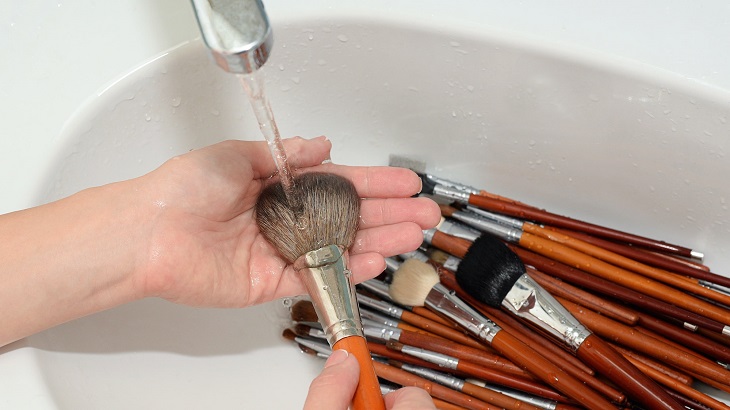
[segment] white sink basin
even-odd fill
[[[284,2],[271,2],[276,48],[265,69],[269,94],[282,134],[312,137],[325,133],[334,143],[333,161],[348,164],[387,164],[389,154],[408,155],[428,163],[429,171],[565,214],[704,250],[707,263],[718,272],[730,272],[730,189],[725,180],[730,171],[726,155],[729,143],[730,94],[720,89],[688,80],[681,75],[612,55],[565,47],[471,24],[455,25],[453,9],[441,21],[425,11],[410,23],[397,22],[398,12],[381,18],[372,10],[351,3],[340,15],[327,8],[300,14],[285,11]],[[230,408],[299,408],[322,362],[302,354],[280,337],[286,314],[282,301],[244,310],[193,309],[149,299],[71,322],[0,350],[0,403],[29,404],[31,409]],[[237,79],[211,63],[200,41],[194,39],[159,56],[120,78],[79,108],[56,139],[35,203],[50,201],[89,186],[134,177],[155,168],[171,156],[224,139],[262,139]]]

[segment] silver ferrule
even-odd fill
[[[395,272],[400,266],[401,262],[396,259],[392,257],[387,257],[383,259],[385,259],[386,265],[385,271],[391,273]]]
[[[447,259],[443,262],[442,266],[446,269],[447,269],[453,272],[457,272],[461,259],[457,257],[452,255],[448,255]]]
[[[424,262],[428,262],[428,256],[420,249],[418,249],[413,251],[399,255],[403,260],[414,259]],[[429,228],[430,234],[431,239],[435,230]],[[426,231],[424,231],[425,236]]]
[[[448,387],[458,391],[462,390],[465,382],[463,380],[447,374],[430,369],[414,365],[404,363],[400,365],[401,369]]]
[[[401,324],[398,320],[381,314],[368,309],[365,309],[361,307],[360,313],[363,323],[366,319],[375,323],[386,326],[396,328]]]
[[[386,299],[390,299],[388,288],[389,289],[388,284],[380,280],[376,279],[371,279],[366,281],[359,284],[362,289],[365,289],[381,298]],[[358,293],[358,299],[360,296]]]
[[[268,58],[273,44],[272,30],[262,0],[192,0],[196,18],[204,41],[217,65],[230,73],[241,74],[250,74],[262,67]]]
[[[381,342],[381,343],[385,343],[391,340],[398,341],[401,335],[401,330],[397,328],[386,326],[372,321],[368,319],[363,319],[365,337],[369,340]]]
[[[518,229],[522,229],[524,222],[522,220],[492,212],[484,210],[480,208],[474,206],[468,205],[466,208],[468,212],[462,212],[468,214],[475,214],[487,220]],[[460,220],[462,219],[454,217],[455,219]]]
[[[438,225],[437,229],[442,232],[453,236],[471,241],[476,240],[481,234],[481,232],[466,225],[461,223],[458,223],[449,219],[445,219]]]
[[[372,298],[365,295],[359,294],[358,296],[358,300],[361,305],[370,308],[387,315],[395,318],[400,319],[404,311],[404,309],[397,307],[390,303]]]
[[[695,250],[691,250],[690,253],[691,258],[701,261],[704,259],[704,253]]]
[[[433,193],[434,195],[450,199],[460,203],[468,203],[471,194],[467,192],[462,191],[456,188],[438,184],[434,186]]]
[[[305,338],[299,337],[295,337],[295,341],[300,344],[307,347],[312,349],[318,353],[324,355],[329,356],[332,351],[331,347],[323,343],[313,340]]]
[[[456,370],[459,362],[459,359],[447,355],[413,346],[403,345],[401,348],[401,352],[408,355],[419,358],[430,363],[436,364],[443,368]]]
[[[443,178],[430,174],[425,174],[426,178],[435,183],[436,184],[452,188],[464,192],[468,194],[479,194],[481,191],[471,186],[450,180]]]
[[[463,213],[458,217],[453,217],[481,232],[489,233],[509,242],[518,243],[522,235],[522,230],[520,229],[508,226],[482,218],[473,214],[471,215]]]
[[[333,345],[342,338],[353,336],[363,336],[358,306],[353,285],[351,279],[351,271],[347,268],[348,258],[348,253],[342,246],[330,245],[319,249],[308,252],[295,261],[294,267],[308,291],[322,327],[327,337],[328,342]]]
[[[496,334],[502,329],[493,322],[477,312],[456,295],[453,291],[448,289],[438,282],[428,294],[425,301],[426,305],[436,310],[440,313],[451,319],[478,338],[488,343],[491,343]]]
[[[726,295],[730,295],[730,288],[704,280],[699,280],[698,283],[702,286],[704,287]]]
[[[558,340],[562,342],[575,352],[591,333],[548,292],[526,274],[522,274],[502,301],[502,305],[514,314],[532,323]]]

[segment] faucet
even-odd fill
[[[204,41],[217,65],[230,73],[241,74],[250,74],[262,67],[268,59],[273,42],[272,30],[263,4],[261,0],[192,0],[196,18]]]

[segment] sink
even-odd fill
[[[265,72],[268,94],[282,134],[310,137],[325,134],[333,141],[333,162],[356,165],[385,165],[390,154],[406,155],[425,162],[430,172],[572,216],[703,250],[707,264],[720,273],[730,271],[730,189],[724,180],[730,169],[727,159],[730,111],[726,90],[705,86],[676,73],[607,54],[554,45],[472,25],[438,24],[430,17],[406,22],[370,13],[352,13],[335,17],[313,13],[276,18],[272,11],[276,46]],[[320,370],[322,362],[300,352],[279,336],[287,323],[286,299],[247,309],[195,309],[152,299],[141,301],[67,323],[2,349],[0,362],[24,367],[20,375],[38,384],[24,393],[37,409],[221,408],[301,408],[310,381]],[[40,204],[88,187],[137,176],[158,167],[166,158],[225,139],[261,140],[250,106],[236,78],[214,66],[199,39],[189,39],[124,73],[82,104],[61,128],[34,200]]]

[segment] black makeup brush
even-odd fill
[[[529,276],[521,259],[501,241],[492,235],[486,234],[476,239],[460,263],[456,273],[456,281],[463,290],[481,302],[493,307],[505,307],[514,314],[534,324],[570,348],[581,360],[601,373],[623,389],[628,396],[651,409],[682,409],[683,407],[658,384],[638,369],[601,339],[590,332],[551,295]]]
[[[306,173],[295,177],[293,186],[285,191],[280,183],[269,185],[261,194],[255,208],[256,220],[263,236],[275,247],[286,262],[293,265],[306,287],[330,346],[334,349],[345,349],[356,357],[360,365],[360,378],[353,402],[353,410],[385,409],[384,403],[369,351],[364,337],[357,303],[348,265],[348,248],[352,245],[359,225],[360,199],[353,184],[343,177],[326,173]]]

